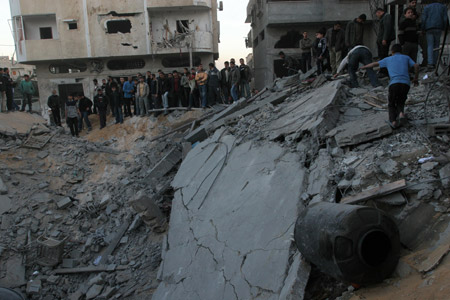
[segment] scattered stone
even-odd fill
[[[75,259],[63,259],[62,263],[62,267],[65,268],[75,268],[77,265],[78,267],[79,261]]]
[[[38,153],[37,156],[39,159],[43,159],[47,157],[49,154],[49,152],[47,151],[42,151]]]
[[[128,227],[128,232],[131,232],[138,228],[142,223],[142,220],[139,214],[136,214],[129,228]]]
[[[427,162],[421,165],[421,169],[425,171],[430,171],[436,167],[439,163],[437,162]]]
[[[89,289],[86,294],[86,298],[87,300],[96,298],[101,293],[103,289],[103,285],[99,285],[95,284],[90,288]]]
[[[380,166],[381,171],[387,175],[389,176],[393,176],[394,174],[398,172],[398,163],[395,161],[391,159],[386,160],[388,161],[383,162]]]
[[[91,279],[90,279],[88,284],[89,286],[96,285],[100,285],[104,283],[105,281],[104,279],[105,275],[101,273],[95,276]]]
[[[96,298],[96,299],[101,300],[107,300],[111,299],[111,298],[117,291],[118,290],[114,287],[111,287],[109,286],[105,288],[103,293]]]
[[[12,203],[10,198],[9,197],[5,195],[1,195],[0,198],[0,215],[4,214],[4,213],[9,211],[12,207]],[[3,225],[3,222],[2,223]]]
[[[1,177],[0,178],[0,195],[4,195],[8,193],[8,188],[4,182],[3,181]]]
[[[47,278],[47,282],[51,284],[57,284],[60,278],[61,277],[56,275],[52,275]]]
[[[68,197],[66,197],[62,199],[57,202],[57,205],[58,209],[64,209],[70,206],[71,204],[72,206],[72,200]]]
[[[111,199],[111,196],[108,194],[107,194],[103,196],[101,200],[99,205],[101,206],[99,207],[103,207],[107,205]]]
[[[142,219],[147,225],[151,226],[152,230],[155,230],[162,233],[165,229],[166,224],[166,220],[160,209],[150,197],[146,196],[144,191],[139,191],[134,200],[130,201],[130,205],[134,208],[135,211],[139,213]]]
[[[443,187],[447,189],[450,188],[450,163],[447,164],[447,165],[440,169],[439,174],[442,184]]]
[[[27,283],[26,292],[29,295],[36,295],[40,294],[42,286],[41,280],[31,280]]]
[[[402,193],[398,192],[381,197],[375,200],[378,202],[380,202],[395,206],[402,205],[406,203],[406,200]]]
[[[120,243],[121,244],[127,244],[128,242],[128,238],[129,240],[128,236],[125,236],[121,238]]]
[[[419,191],[419,193],[417,195],[417,200],[428,200],[432,198],[433,196],[433,190],[431,189],[426,189]]]
[[[358,96],[363,95],[368,93],[368,90],[363,88],[352,88],[348,91],[355,96]]]
[[[412,171],[409,167],[405,168],[400,172],[401,175],[405,177],[406,176],[410,175]]]

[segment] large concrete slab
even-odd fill
[[[392,133],[392,128],[386,123],[387,117],[388,119],[387,113],[375,113],[351,122],[346,123],[334,129],[326,135],[330,137],[334,135],[337,143],[341,147],[355,145],[373,140],[384,136]]]
[[[267,129],[270,139],[275,139],[281,136],[285,136],[295,132],[312,132],[320,136],[323,135],[332,128],[337,120],[338,111],[337,106],[333,106],[339,97],[341,85],[340,81],[333,81],[326,84],[319,89],[313,91],[303,96],[298,101],[294,101],[287,106],[282,110],[281,115],[278,120],[272,123]]]
[[[296,155],[274,143],[259,145],[249,142],[236,146],[234,137],[225,134],[219,129],[213,136],[194,148],[182,164],[172,184],[175,190],[169,232],[160,272],[161,283],[153,296],[154,300],[169,299],[217,300],[244,299],[278,299],[285,282],[289,268],[289,251],[291,244],[291,237],[298,212],[301,208],[299,202],[303,187],[305,172]]]
[[[0,114],[0,134],[8,136],[23,135],[27,135],[31,130],[34,125],[42,124],[46,124],[48,122],[39,115],[35,114],[31,114],[23,112],[12,112]]]

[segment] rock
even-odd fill
[[[90,288],[89,289],[86,294],[86,300],[93,299],[97,297],[102,291],[104,286],[103,285],[99,285],[95,284]]]
[[[438,162],[427,162],[421,165],[421,169],[424,171],[430,171],[435,168],[438,164]]]
[[[423,189],[422,191],[421,189],[417,195],[417,199],[420,200],[428,200],[432,198],[433,196],[433,190],[431,189]]]
[[[139,213],[142,219],[147,225],[151,226],[152,230],[155,230],[159,232],[164,232],[166,225],[166,220],[163,214],[160,209],[150,197],[146,196],[144,191],[139,191],[136,195],[134,199],[130,201],[130,205],[134,208],[135,211]]]
[[[104,283],[105,281],[104,279],[105,275],[101,273],[95,276],[91,279],[90,279],[88,284],[89,286],[96,285],[100,285]]]
[[[380,168],[382,172],[389,176],[393,176],[394,174],[398,172],[398,163],[395,161],[391,159],[388,159],[388,160],[382,163],[381,162]]]
[[[351,157],[347,157],[343,160],[343,164],[345,165],[349,165],[353,163],[358,160],[358,156],[349,156]]]
[[[441,180],[442,186],[446,189],[450,188],[450,163],[447,164],[447,165],[440,169],[439,174]]]
[[[76,268],[74,267],[78,266],[79,262],[78,260],[72,259],[63,259],[62,263],[62,267],[65,268]]]
[[[38,153],[37,156],[39,159],[43,159],[47,157],[49,154],[49,152],[47,151],[42,151]]]
[[[103,207],[105,206],[110,202],[111,198],[112,197],[108,194],[107,194],[103,196],[101,200],[99,205],[101,206],[99,207]]]
[[[404,168],[400,173],[402,176],[406,176],[410,175],[412,171],[411,169],[407,167],[408,168]]]
[[[52,275],[47,278],[47,282],[51,284],[57,284],[60,278],[61,277],[56,275]]]
[[[9,211],[12,207],[12,203],[10,198],[9,197],[5,195],[1,195],[0,198],[0,215],[4,214],[4,213]]]
[[[114,203],[109,205],[108,205],[105,210],[105,213],[108,215],[110,215],[120,207],[116,204]]]
[[[356,119],[357,119],[361,118],[362,114],[362,112],[359,108],[355,108],[354,107],[346,109],[344,115],[344,119],[352,121]]]
[[[353,168],[348,168],[346,171],[344,176],[346,180],[350,180],[354,177],[355,173],[355,169]]]
[[[0,178],[0,195],[4,195],[8,193],[8,188],[4,182],[3,181],[1,177]]]
[[[363,95],[368,93],[368,90],[363,88],[352,88],[348,91],[355,96],[358,96]]]
[[[105,288],[103,293],[96,298],[99,300],[107,300],[111,299],[113,295],[117,292],[117,289],[115,287],[111,287],[109,286]]]
[[[42,286],[41,280],[31,280],[27,283],[26,292],[29,295],[36,295],[40,294]]]
[[[136,214],[133,220],[128,229],[128,232],[131,232],[138,228],[142,223],[142,220],[140,216],[138,215],[140,214]]]
[[[64,209],[70,206],[71,204],[72,206],[72,200],[68,197],[66,197],[62,199],[57,202],[57,205],[58,209]]]

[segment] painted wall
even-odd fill
[[[56,15],[48,15],[42,16],[27,16],[23,18],[25,37],[26,40],[41,40],[40,33],[40,28],[45,27],[52,27],[52,33],[53,39],[59,39],[59,35],[57,26],[56,21]]]

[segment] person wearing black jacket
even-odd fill
[[[92,126],[88,117],[92,112],[92,106],[93,104],[91,100],[87,98],[82,94],[79,94],[79,105],[78,103],[81,118],[80,119],[79,126],[79,130],[80,132],[83,128],[83,119],[86,124],[88,131],[92,131]]]
[[[57,126],[62,126],[61,124],[60,105],[60,98],[57,94],[57,92],[58,91],[54,90],[52,91],[52,95],[48,97],[48,100],[47,104],[50,109],[51,109],[54,122]]]
[[[224,66],[224,68],[220,71],[221,77],[220,83],[222,92],[226,103],[230,103],[232,102],[231,93],[231,69],[228,61],[225,61]]]
[[[107,106],[108,108],[109,98],[105,95],[103,95],[103,92],[100,88],[97,92],[99,93],[94,97],[94,113],[99,115],[100,123],[100,129],[102,129],[106,126]]]
[[[112,91],[110,99],[110,103],[113,109],[114,109],[113,113],[115,116],[116,120],[116,124],[120,123],[123,124],[123,113],[122,109],[123,105],[123,99],[118,89],[117,84],[113,84],[111,88],[112,88]]]
[[[417,61],[418,43],[419,42],[418,35],[418,30],[417,26],[416,17],[413,7],[407,7],[404,12],[404,18],[401,22],[399,26],[399,33],[398,35],[400,43],[402,46],[402,54],[407,55],[415,62]]]
[[[14,83],[9,74],[9,70],[8,68],[4,68],[3,71],[3,75],[2,80],[3,78],[3,83],[5,91],[6,97],[7,103],[6,101],[8,111],[12,111],[14,110],[13,99],[13,93]]]

